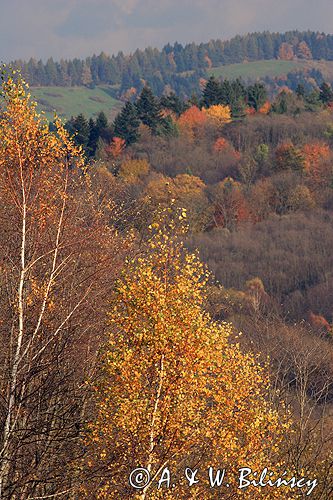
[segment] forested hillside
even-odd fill
[[[159,492],[155,480],[165,469],[173,471],[172,497],[188,498],[188,488],[183,463],[206,470],[214,463],[230,462],[230,493],[238,495],[237,472],[245,462],[254,469],[286,467],[293,483],[297,467],[284,441],[293,424],[282,403],[278,409],[273,401],[267,367],[261,365],[253,352],[244,352],[237,342],[231,324],[217,321],[208,311],[209,275],[196,253],[189,252],[183,245],[188,233],[186,210],[171,202],[167,208],[142,205],[141,212],[127,192],[138,183],[132,163],[119,165],[124,174],[113,171],[114,163],[88,164],[80,147],[75,145],[59,120],[54,121],[54,132],[38,116],[22,81],[3,72],[0,127],[1,296],[1,305],[0,422],[0,496],[4,499],[27,499],[48,497],[117,499],[137,497],[134,478],[138,478],[141,498],[169,497],[168,486]],[[211,484],[206,479],[189,491],[205,499],[211,495]],[[297,488],[310,492],[317,486],[317,479],[305,479]],[[257,498],[279,499],[279,492],[275,487],[269,494],[258,492]],[[138,466],[144,465],[148,480],[142,488]],[[136,171],[140,178],[149,168],[144,160]],[[249,500],[255,490],[252,486],[242,492]],[[110,152],[118,159],[121,148],[113,147]],[[148,209],[147,219],[141,216]]]
[[[51,57],[45,62],[32,59],[28,61],[14,61],[13,66],[21,69],[24,78],[33,86],[91,86],[105,84],[119,86],[119,96],[125,96],[140,92],[146,82],[148,83],[156,94],[160,95],[164,92],[171,90],[182,96],[189,96],[194,92],[199,90],[200,78],[206,78],[208,70],[224,65],[263,60],[318,60],[333,61],[333,36],[311,31],[305,32],[291,31],[282,34],[266,32],[237,36],[228,41],[212,40],[207,43],[182,45],[178,43],[165,45],[161,50],[150,48],[136,51],[128,56],[121,52],[116,55],[108,55],[104,52],[99,55],[94,55],[83,60],[78,59],[54,61]],[[320,80],[320,74],[308,70],[301,73]],[[112,46],[108,49],[112,54]]]
[[[66,127],[74,136],[74,140],[85,149],[87,156],[101,161],[120,183],[124,183],[129,190],[125,202],[126,207],[140,207],[141,215],[136,215],[134,223],[140,227],[152,208],[160,204],[167,207],[173,199],[181,206],[187,208],[191,231],[191,246],[201,249],[203,258],[210,266],[216,277],[225,287],[246,291],[249,280],[258,279],[277,314],[289,321],[306,320],[310,325],[315,315],[322,318],[323,332],[330,336],[332,332],[333,291],[331,286],[333,269],[329,249],[333,242],[330,231],[333,202],[332,140],[333,132],[333,90],[324,82],[318,92],[307,92],[300,84],[296,93],[283,91],[272,101],[268,100],[266,88],[261,84],[245,86],[238,80],[220,83],[212,76],[195,102],[181,100],[175,95],[158,98],[148,86],[144,88],[136,101],[127,103],[111,124],[102,113],[95,122],[80,115],[67,122]]]
[[[329,445],[332,435],[331,417],[333,409],[333,348],[332,343],[333,279],[332,243],[333,180],[332,159],[333,116],[332,111],[333,91],[325,81],[317,91],[307,89],[300,83],[295,92],[285,89],[272,99],[268,99],[268,89],[258,83],[246,86],[238,80],[221,82],[212,76],[204,86],[201,94],[185,102],[174,94],[157,98],[149,87],[144,88],[138,98],[128,102],[112,124],[105,122],[94,150],[91,145],[99,125],[86,121],[86,133],[83,145],[88,155],[98,161],[92,168],[104,179],[103,197],[117,192],[127,218],[123,227],[134,227],[143,235],[147,235],[147,226],[156,224],[156,206],[169,207],[174,205],[184,208],[189,226],[186,244],[190,250],[199,249],[200,255],[215,277],[209,282],[206,306],[212,316],[220,321],[231,321],[235,328],[242,331],[241,343],[243,347],[270,357],[272,375],[280,393],[291,406],[296,423],[295,433],[304,444],[290,450],[294,460],[300,461],[323,475],[325,484],[332,484],[329,469],[332,458]],[[78,143],[83,120],[82,114],[66,124]],[[331,486],[320,491],[324,499],[329,498]],[[318,433],[320,425],[324,430],[320,438]]]
[[[333,89],[320,75],[312,83],[297,72],[292,84],[272,94],[270,82],[214,77],[212,68],[230,62],[259,59],[296,62],[331,57],[332,36],[295,32],[284,34],[255,34],[225,42],[141,50],[129,57],[103,55],[83,61],[28,63],[45,75],[53,73],[52,85],[71,85],[118,84],[124,104],[111,119],[106,107],[91,117],[81,111],[63,123],[57,117],[50,122],[38,114],[25,83],[17,72],[3,68],[0,107],[0,214],[1,218],[0,269],[1,333],[4,344],[0,354],[0,498],[18,500],[40,498],[174,500],[221,498],[221,493],[247,500],[308,498],[330,500],[333,489],[333,255]],[[228,467],[228,483],[215,488],[201,477],[190,486],[184,467],[201,472],[222,465]],[[272,482],[284,478],[283,488],[257,486],[258,476],[266,467]],[[236,477],[243,465],[255,471],[252,484],[240,487]],[[158,484],[170,468],[173,483]],[[137,86],[123,80],[125,74],[137,77]],[[171,80],[185,83],[183,87],[170,84]],[[129,69],[136,57],[135,72]]]

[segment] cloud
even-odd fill
[[[57,59],[64,58],[82,57],[103,51],[110,53],[134,51],[137,47],[155,46],[160,47],[169,42],[179,41],[183,43],[207,41],[212,38],[228,38],[234,35],[261,30],[282,31],[294,29],[309,29],[330,32],[333,13],[333,2],[328,0],[249,0],[49,0],[1,0],[0,37],[0,59],[7,61],[17,58],[27,59],[31,57],[47,59],[50,55]]]

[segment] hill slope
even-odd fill
[[[33,87],[30,89],[33,97],[37,102],[39,111],[43,111],[49,120],[53,119],[54,115],[54,111],[62,118],[66,119],[81,113],[88,117],[95,117],[100,111],[104,111],[109,119],[113,119],[122,107],[122,103],[111,95],[113,89],[108,86],[99,86],[92,89],[83,86],[71,87],[48,86],[46,87]]]
[[[332,81],[333,79],[333,61],[295,60],[288,61],[284,60],[273,59],[271,60],[264,60],[223,65],[209,69],[207,73],[214,76],[229,79],[241,78],[245,80],[252,80],[261,79],[267,77],[273,78],[282,76],[292,72],[300,71],[305,73],[313,69],[320,71],[325,79]]]
[[[271,59],[273,60],[264,60],[252,62],[236,63],[212,68],[207,72],[211,75],[212,74],[217,77],[222,77],[228,79],[242,78],[246,80],[249,79],[254,80],[258,78],[263,78],[267,76],[272,77],[280,76],[289,72],[302,69],[306,67],[306,61],[290,61]]]

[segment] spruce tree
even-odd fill
[[[254,108],[257,112],[259,110],[262,105],[266,102],[267,98],[267,92],[264,85],[260,83],[255,83],[254,85],[250,85],[248,88],[248,102],[249,106]]]
[[[99,137],[101,137],[104,141],[109,142],[112,138],[113,133],[112,129],[113,128],[109,126],[107,118],[104,112],[102,110],[98,115],[96,121],[96,125],[98,136]]]
[[[221,92],[222,93],[221,85],[214,76],[211,76],[207,82],[207,83],[203,91],[202,100],[202,105],[207,108],[213,105],[221,104],[222,100]]]
[[[186,109],[186,106],[183,100],[178,97],[173,91],[172,93],[166,96],[162,96],[160,100],[160,104],[162,108],[167,109],[172,111],[178,116],[183,113]]]
[[[229,104],[232,112],[232,116],[236,119],[245,115],[245,111],[246,103],[245,105],[246,93],[246,89],[244,85],[241,80],[237,78],[231,85],[232,89],[231,96],[231,100]]]
[[[137,112],[136,107],[132,103],[128,101],[125,105],[122,110],[115,119],[114,124],[114,136],[119,137],[125,140],[126,144],[129,145],[137,141],[139,136],[138,130],[140,123]]]
[[[231,105],[233,101],[234,95],[234,91],[232,85],[229,80],[224,80],[221,85],[221,104],[227,105]]]
[[[96,126],[99,131],[101,131],[106,128],[108,127],[108,121],[106,116],[104,112],[102,110],[98,115],[96,121]]]
[[[81,113],[74,119],[73,126],[75,134],[76,132],[75,139],[76,144],[81,145],[85,148],[87,146],[89,139],[89,124],[87,120],[84,115]]]
[[[143,124],[148,126],[152,131],[154,133],[158,133],[159,126],[162,124],[163,120],[161,113],[161,108],[158,99],[154,95],[150,87],[145,86],[142,91],[136,103],[136,107],[138,115]]]
[[[295,91],[298,98],[304,99],[306,92],[304,84],[300,83],[297,86],[296,91]]]
[[[94,121],[91,117],[89,120],[89,139],[87,147],[88,152],[90,156],[94,156],[97,146],[97,144],[99,136],[98,130]]]

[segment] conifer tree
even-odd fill
[[[87,146],[87,149],[90,156],[92,156],[95,154],[99,137],[98,129],[97,129],[95,121],[91,117],[89,120],[89,138]]]
[[[324,82],[323,82],[320,87],[320,101],[325,104],[328,104],[333,102],[333,92],[331,87],[328,83]]]
[[[267,93],[266,89],[264,85],[260,83],[255,83],[254,85],[250,85],[248,88],[248,102],[249,106],[254,108],[257,112],[266,101],[267,99]]]
[[[73,123],[73,127],[75,135],[74,139],[76,144],[79,145],[83,146],[84,148],[88,145],[89,139],[89,131],[90,133],[89,125],[88,121],[82,113],[81,113],[74,119]]]
[[[230,105],[233,101],[234,93],[231,82],[226,79],[222,82],[221,87],[221,103],[225,104],[226,105]]]
[[[161,107],[172,111],[178,116],[179,116],[186,110],[186,106],[183,100],[178,97],[175,93],[171,93],[171,94],[164,96],[161,97],[160,102]]]
[[[298,98],[304,99],[306,92],[304,84],[300,83],[297,86],[296,90],[295,92]]]
[[[132,103],[128,101],[125,105],[122,110],[115,119],[114,124],[114,133],[115,137],[119,137],[125,140],[127,145],[134,143],[138,140],[139,135],[138,131],[140,123],[137,112],[136,107]]]
[[[104,112],[102,110],[98,115],[96,121],[96,126],[99,131],[100,132],[107,128],[108,124],[108,121],[106,116]]]
[[[139,117],[143,124],[147,126],[151,129],[153,133],[157,133],[159,131],[159,127],[162,125],[163,119],[161,113],[161,108],[157,98],[154,95],[150,87],[145,86],[142,91],[136,103],[136,107]]]
[[[221,103],[222,102],[222,98],[221,91],[222,93],[221,85],[214,76],[211,76],[207,82],[207,83],[203,91],[202,100],[202,105],[207,108],[213,105],[217,105]]]

